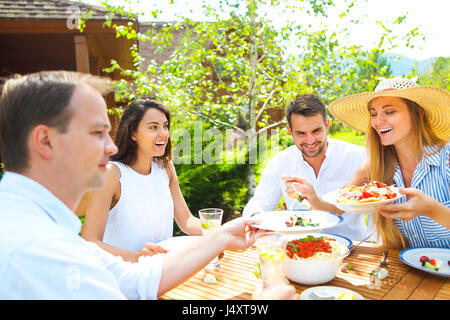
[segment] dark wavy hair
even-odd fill
[[[137,142],[132,139],[132,135],[136,132],[139,124],[147,110],[154,108],[164,113],[167,119],[169,127],[170,129],[170,121],[171,121],[169,108],[157,101],[148,99],[139,99],[130,103],[121,118],[117,131],[115,139],[115,143],[118,148],[118,152],[110,158],[111,160],[116,161],[129,165],[133,164],[136,160],[137,156]],[[154,158],[161,160],[165,167],[171,159],[171,139],[169,137],[165,152],[162,156]]]
[[[301,115],[306,117],[313,116],[318,115],[316,114],[321,114],[326,123],[326,108],[317,95],[311,94],[299,94],[296,98],[288,103],[285,107],[285,115],[287,120],[290,127],[292,127],[291,120],[292,114],[296,114]]]

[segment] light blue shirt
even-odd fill
[[[415,169],[411,183],[411,187],[417,188],[426,194],[434,198],[447,207],[450,207],[450,168],[449,164],[450,148],[450,144],[447,144],[439,153],[429,156],[423,156],[421,160]],[[394,220],[401,233],[409,242],[409,247],[435,247],[450,248],[450,230],[425,215],[420,215],[407,222],[398,219]],[[397,164],[397,169],[394,175],[394,181],[398,187],[405,187],[400,168]],[[397,201],[401,203],[406,201],[406,197],[404,196]],[[429,152],[434,149],[428,147],[425,151]]]
[[[121,258],[108,253],[93,243],[80,238],[81,223],[77,216],[61,201],[47,189],[35,181],[20,174],[6,172],[0,183],[0,299],[156,299],[162,270],[162,255],[140,258],[139,263],[124,262]]]

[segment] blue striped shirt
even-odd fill
[[[440,152],[430,156],[424,155],[415,169],[411,183],[411,187],[415,188],[434,198],[447,207],[450,207],[450,168],[449,164],[450,148],[450,144],[446,144]],[[450,248],[450,230],[425,215],[419,215],[408,222],[398,219],[394,220],[401,233],[409,242],[409,247],[433,247]],[[397,187],[405,187],[399,164],[397,167],[394,177],[394,181]],[[401,203],[407,200],[405,195],[396,202]],[[425,148],[426,153],[437,149]]]

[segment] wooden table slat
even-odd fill
[[[430,274],[427,274],[416,289],[407,300],[422,300],[427,299],[431,297],[434,298],[434,297],[445,282],[445,278]]]
[[[414,270],[410,270],[405,276],[401,278],[399,282],[382,298],[385,300],[406,300],[418,286],[422,280],[424,276],[423,274]]]
[[[447,278],[447,279],[435,297],[436,300],[450,300],[450,278]]]

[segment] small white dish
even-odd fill
[[[303,291],[300,296],[301,300],[334,300],[338,297],[344,292],[348,292],[354,295],[356,300],[366,300],[363,296],[353,291],[346,288],[333,286],[314,286],[316,287],[311,287]]]

